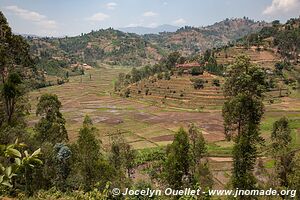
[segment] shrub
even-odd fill
[[[182,76],[184,72],[185,71],[181,68],[180,68],[177,73],[178,76]]]
[[[171,78],[171,76],[169,72],[165,72],[164,75],[164,79],[166,80],[170,80]]]
[[[204,72],[202,68],[200,67],[194,67],[192,68],[190,73],[194,76],[202,75]]]
[[[195,79],[190,80],[193,82],[193,85],[195,89],[203,89],[204,87],[204,83],[206,82],[202,79],[197,78]]]
[[[213,79],[212,84],[215,86],[219,87],[220,85],[220,80],[218,79]]]
[[[164,74],[160,73],[158,75],[157,73],[157,77],[159,80],[163,79],[163,75]]]
[[[148,87],[145,91],[145,95],[148,95],[149,94],[149,90]]]
[[[130,92],[131,92],[129,88],[127,88],[124,94],[125,97],[128,98],[130,97]]]

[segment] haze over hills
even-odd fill
[[[145,27],[141,26],[131,27],[119,28],[120,31],[131,33],[135,33],[140,35],[149,34],[158,34],[162,32],[173,32],[177,31],[180,27],[175,26],[166,24],[155,27]]]

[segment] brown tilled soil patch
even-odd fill
[[[174,139],[174,135],[162,135],[164,136],[160,136],[151,138],[151,141],[157,142],[166,141],[172,141]]]

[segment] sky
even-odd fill
[[[239,18],[245,16],[258,21],[263,20],[269,22],[277,19],[283,22],[292,17],[299,17],[300,13],[300,0],[0,0],[0,9],[6,16],[10,25],[15,33],[28,34],[32,34],[42,36],[73,36],[99,29],[112,27],[116,28],[141,26],[148,27],[154,27],[165,24],[175,25],[181,27],[186,25],[199,27],[209,25],[227,18]]]

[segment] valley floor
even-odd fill
[[[99,138],[102,140],[104,147],[108,147],[110,143],[110,136],[117,133],[118,131],[122,133],[130,144],[136,149],[154,148],[167,145],[172,142],[174,133],[182,126],[187,128],[188,124],[193,122],[201,128],[204,136],[208,144],[208,149],[210,156],[210,163],[217,188],[222,188],[230,176],[231,166],[231,156],[232,143],[225,141],[223,130],[223,126],[221,110],[206,110],[198,112],[192,110],[167,107],[162,107],[146,101],[142,101],[135,98],[123,98],[118,96],[113,93],[113,87],[114,81],[120,72],[128,72],[129,68],[117,67],[102,67],[98,69],[87,70],[85,75],[81,76],[71,77],[69,82],[64,84],[36,90],[30,93],[30,97],[32,109],[31,114],[28,120],[31,127],[33,128],[38,119],[35,115],[35,109],[38,101],[38,97],[45,93],[52,93],[57,94],[62,104],[62,112],[66,120],[66,125],[69,136],[70,142],[76,141],[80,129],[85,115],[89,115],[92,119],[94,124],[99,130]],[[267,105],[267,110],[261,128],[264,137],[268,140],[273,122],[284,115],[290,118],[293,131],[293,143],[295,148],[299,148],[300,144],[300,102],[299,95],[295,94],[293,98],[287,97],[277,104]],[[272,161],[265,161],[266,166],[272,167]]]

